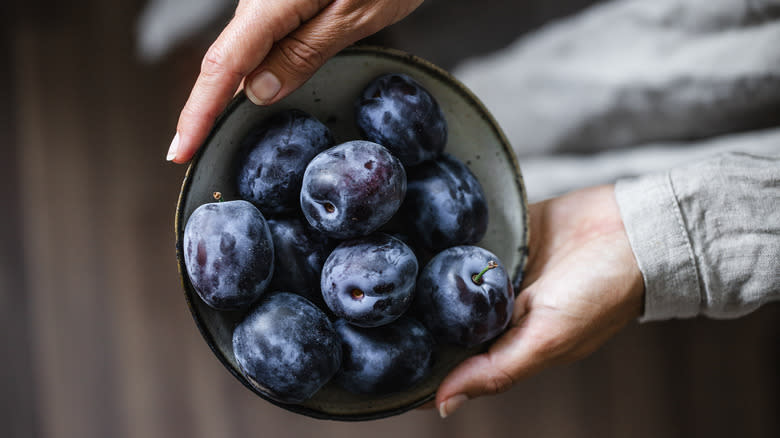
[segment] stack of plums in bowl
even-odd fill
[[[434,369],[450,368],[453,364],[440,365],[446,349],[472,349],[483,346],[506,328],[512,316],[514,293],[511,275],[497,255],[477,245],[488,231],[488,201],[481,183],[465,163],[448,153],[448,121],[436,98],[418,80],[402,72],[374,76],[352,99],[357,137],[336,141],[328,122],[298,108],[276,109],[253,121],[234,149],[230,170],[232,187],[214,187],[214,199],[196,206],[184,223],[180,249],[189,282],[201,301],[229,321],[233,371],[271,401],[314,416],[328,412],[329,406],[316,403],[323,388],[353,396],[367,406],[366,415],[356,414],[353,419],[383,416],[391,412],[380,403],[372,409],[372,402],[414,389],[430,378]],[[431,393],[393,409],[399,412],[425,400]]]

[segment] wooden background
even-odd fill
[[[4,195],[0,214],[0,437],[295,437],[461,437],[484,436],[601,437],[780,437],[780,305],[770,305],[747,317],[733,321],[691,320],[630,326],[591,357],[572,365],[548,370],[501,395],[468,402],[456,415],[442,422],[434,411],[416,411],[389,419],[364,423],[343,423],[314,420],[286,412],[254,396],[221,367],[199,335],[185,305],[176,272],[173,226],[174,208],[184,168],[163,161],[179,112],[195,76],[207,41],[179,50],[161,64],[147,65],[135,61],[133,40],[134,22],[142,4],[142,1],[4,2],[0,7],[0,183]],[[402,25],[404,39],[391,31],[379,37],[447,67],[464,51],[509,42],[505,34],[476,45],[467,31],[461,52],[440,50],[453,42],[417,39],[423,32],[414,26],[433,18],[422,15]],[[525,27],[546,16],[545,10],[525,18]]]

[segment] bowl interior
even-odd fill
[[[234,158],[242,140],[256,121],[284,109],[297,108],[312,114],[331,129],[338,143],[360,138],[354,120],[353,103],[367,83],[380,74],[394,72],[405,73],[419,81],[439,102],[448,122],[449,133],[446,151],[466,163],[479,180],[487,196],[490,221],[486,236],[478,245],[495,253],[510,271],[516,285],[520,283],[527,256],[528,226],[526,199],[521,174],[511,147],[500,129],[481,103],[461,84],[444,71],[416,57],[393,50],[363,47],[348,49],[331,59],[302,87],[280,102],[269,107],[256,107],[241,93],[234,99],[218,121],[207,140],[189,167],[182,188],[176,215],[177,256],[186,299],[198,327],[215,354],[234,376],[262,397],[289,410],[320,418],[355,420],[378,418],[396,414],[417,406],[432,398],[440,382],[450,369],[481,348],[465,349],[441,345],[434,354],[435,365],[432,374],[414,389],[380,397],[353,395],[329,383],[312,398],[301,405],[287,405],[276,402],[261,388],[247,380],[240,372],[232,350],[232,331],[242,313],[215,311],[201,301],[188,279],[181,251],[184,225],[193,211],[202,204],[212,202],[213,191],[221,191],[227,200],[239,199],[234,181]]]

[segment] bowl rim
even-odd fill
[[[242,90],[231,99],[223,112],[219,115],[205,140],[188,165],[181,186],[175,213],[174,224],[176,246],[177,268],[187,306],[201,335],[211,350],[225,368],[246,387],[265,400],[277,406],[292,412],[318,419],[345,421],[363,421],[380,419],[398,415],[421,406],[435,398],[435,391],[403,406],[366,413],[344,414],[334,414],[320,411],[303,405],[282,403],[263,393],[251,384],[228,360],[216,346],[216,342],[213,336],[202,321],[202,317],[192,302],[194,289],[186,272],[183,248],[183,215],[193,175],[204,151],[227,117],[240,105],[248,99]],[[529,226],[528,202],[525,187],[517,157],[505,134],[495,119],[482,102],[462,83],[450,73],[434,64],[418,56],[398,49],[368,45],[348,46],[333,57],[360,56],[372,56],[388,58],[412,65],[450,85],[474,108],[479,116],[485,119],[499,141],[513,169],[514,179],[524,207],[521,218],[524,222],[522,239],[519,245],[521,253],[521,260],[512,276],[515,296],[519,294],[525,268],[528,261]],[[489,343],[484,346],[483,352],[489,347]]]

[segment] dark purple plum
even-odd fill
[[[292,211],[297,209],[302,178],[307,164],[318,153],[334,145],[333,136],[328,128],[314,117],[302,111],[293,109],[274,114],[253,126],[240,148],[238,170],[237,185],[240,196],[254,204],[266,215]]]
[[[320,153],[309,163],[304,174],[303,183],[300,195],[300,204],[307,221],[315,228],[334,238],[345,239],[368,235],[389,220],[401,205],[406,191],[406,173],[401,163],[385,148],[373,142],[358,140],[344,143]]]
[[[387,147],[406,166],[413,166],[436,157],[441,153],[447,143],[447,121],[437,101],[420,83],[406,75],[396,73],[379,76],[368,84],[355,104],[357,125],[364,138]]]
[[[445,250],[436,255],[423,269],[418,280],[412,312],[425,324],[438,341],[457,344],[468,347],[476,346],[493,338],[502,332],[510,322],[514,304],[514,297],[512,285],[504,267],[495,255],[484,249],[474,246],[456,246]]]
[[[390,324],[374,328],[363,328],[352,325],[343,320],[336,321],[335,328],[342,341],[342,367],[334,377],[334,382],[350,392],[361,394],[382,395],[405,390],[412,387],[426,377],[430,372],[433,358],[434,340],[428,330],[419,322],[409,317],[404,316]]]
[[[183,247],[185,264],[191,283],[202,300],[211,307],[220,310],[235,310],[247,307],[261,296],[269,284],[274,268],[274,252],[272,240],[268,226],[261,212],[249,202],[241,200],[210,203],[199,206],[190,216],[185,227],[183,239]]]
[[[424,266],[427,262],[434,254],[418,242],[410,232],[405,220],[402,216],[403,203],[401,208],[386,224],[379,228],[377,232],[386,233],[402,241],[413,251],[417,258],[418,266]]]
[[[438,251],[451,246],[473,244],[478,243],[486,234],[488,222],[488,208],[484,192],[479,182],[466,165],[447,153],[439,158],[409,169],[408,178],[407,195],[399,213],[403,216],[415,243],[434,251]]]
[[[319,306],[325,307],[320,287],[321,272],[326,259],[336,245],[334,241],[313,228],[304,220],[295,217],[285,218],[268,219],[268,223],[273,241],[275,256],[275,268],[269,289],[289,291],[302,295]]]
[[[325,313],[300,295],[284,292],[270,294],[261,300],[234,329],[232,340],[234,354],[240,368],[247,379],[274,399],[284,403],[300,403],[312,397],[340,368],[342,347],[338,335]]]
[[[374,327],[387,324],[401,316],[407,309],[411,303],[418,271],[418,262],[412,250],[400,240],[382,233],[376,233],[369,236],[343,242],[332,251],[322,268],[321,289],[326,304],[335,315],[361,327]]]

